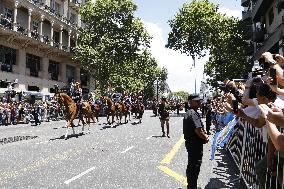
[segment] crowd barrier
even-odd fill
[[[243,180],[248,189],[256,189],[260,188],[259,183],[257,179],[255,166],[257,162],[263,158],[266,154],[267,150],[267,142],[265,138],[263,138],[263,129],[256,128],[251,125],[244,120],[240,119],[238,123],[235,127],[234,131],[226,145],[226,147],[234,161],[239,170],[239,177],[232,182]],[[277,169],[276,175],[269,177],[270,174],[266,174],[266,180],[268,180],[267,184],[266,189],[272,189],[277,188],[279,189],[284,188],[284,184],[283,183],[284,177],[280,179],[280,175],[284,175],[284,166],[281,170]],[[278,165],[280,157],[278,152],[277,162],[277,166]],[[266,171],[268,172],[268,168]]]

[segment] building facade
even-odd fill
[[[278,53],[283,55],[283,47],[284,25],[283,23],[284,19],[284,0],[241,0],[241,5],[244,7],[244,11],[242,13],[242,18],[246,25],[246,38],[248,41],[248,47],[246,53],[248,56],[248,61],[252,62],[260,58],[262,53],[268,51],[272,53]]]
[[[79,34],[78,30],[82,25],[79,13],[80,4],[85,3],[77,0],[0,0],[0,63],[1,67],[0,76],[0,80],[7,80],[11,81],[18,80],[18,84],[15,90],[22,91],[36,91],[44,94],[48,94],[53,91],[54,83],[62,87],[66,86],[71,80],[80,81],[83,88],[88,88],[92,87],[88,74],[80,68],[80,65],[73,60],[73,50],[76,45]]]

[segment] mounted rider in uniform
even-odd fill
[[[80,86],[80,83],[78,82],[76,82],[74,86],[73,93],[71,94],[72,98],[76,104],[77,105],[78,113],[79,118],[81,118],[82,114],[82,90]]]

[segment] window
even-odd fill
[[[5,8],[5,12],[4,13],[5,17],[12,20],[13,18],[13,11],[11,9],[7,8]]]
[[[274,14],[273,7],[272,7],[269,12],[269,24],[270,26],[273,22],[274,18]]]
[[[32,29],[36,31],[37,31],[39,26],[39,22],[36,21],[32,21]]]
[[[59,3],[55,2],[54,6],[55,4],[54,8],[55,10],[55,14],[59,15],[57,16],[62,15],[60,13],[61,5]]]
[[[80,79],[81,83],[83,86],[87,86],[89,79],[88,74],[85,70],[81,69],[80,72]]]
[[[50,60],[49,62],[48,73],[52,74],[51,75],[51,80],[53,80],[58,81],[59,69],[59,62],[53,61]]]
[[[75,79],[76,75],[76,68],[73,66],[67,65],[66,68],[66,77],[68,81],[69,84],[72,80],[73,79]]]
[[[53,38],[54,42],[59,43],[59,39],[60,33],[55,31],[54,32]]]
[[[50,0],[50,8],[53,9],[54,9],[55,5],[55,0]]]
[[[27,54],[26,59],[26,68],[29,68],[30,70],[30,76],[37,77],[38,77],[38,73],[40,70],[40,66],[41,58],[37,56],[31,54]]]
[[[76,15],[72,13],[70,15],[70,22],[73,24],[75,24],[76,20]]]
[[[16,50],[11,48],[0,45],[0,60],[1,70],[3,71],[12,72],[12,66],[15,65],[16,65]]]

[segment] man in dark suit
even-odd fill
[[[186,172],[188,185],[187,188],[190,189],[197,189],[197,182],[203,155],[203,144],[210,142],[208,136],[204,130],[204,126],[201,120],[201,118],[198,112],[197,111],[201,106],[199,95],[190,95],[188,98],[190,106],[189,110],[186,113],[183,120],[183,130],[185,142],[185,146],[187,150],[188,154],[188,163]]]

